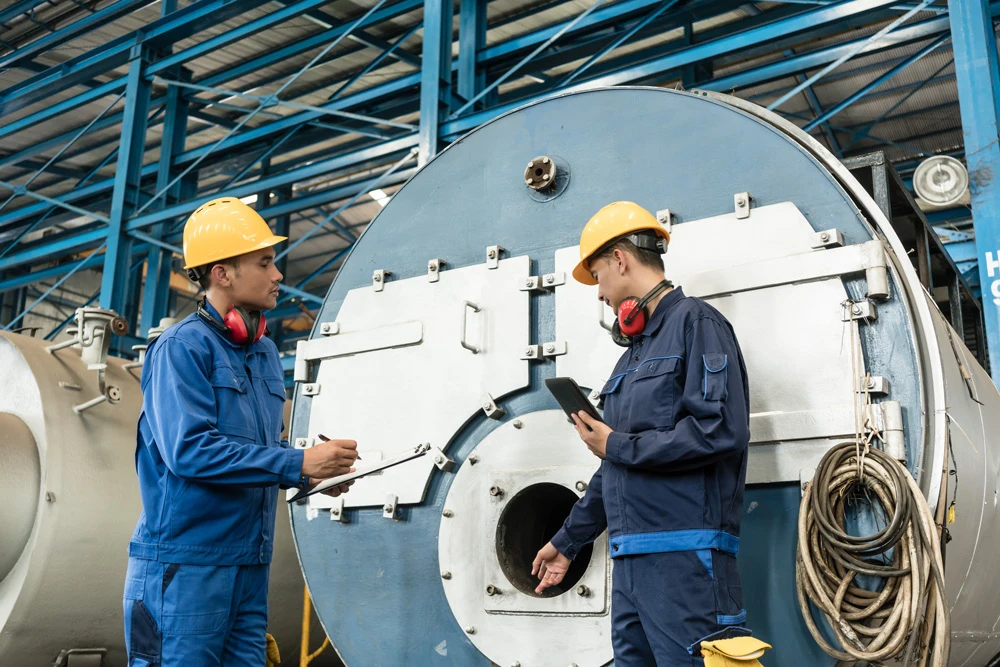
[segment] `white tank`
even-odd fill
[[[117,389],[118,404],[103,402],[79,413],[72,409],[99,395],[97,371],[87,369],[78,346],[47,352],[50,342],[0,331],[0,547],[0,664],[4,667],[49,667],[59,658],[101,656],[104,661],[78,664],[126,667],[122,599],[129,540],[141,508],[134,463],[136,426],[142,399],[138,379],[140,370],[115,357],[107,359],[106,386]],[[277,639],[285,664],[297,664],[302,612],[303,581],[291,537],[286,507],[279,506],[270,583],[269,630]],[[337,665],[331,651],[314,665]],[[315,651],[324,637],[317,623],[312,647]]]

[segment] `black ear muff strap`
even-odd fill
[[[672,288],[672,282],[668,280],[664,280],[659,283],[643,297],[635,305],[624,318],[625,324],[630,324],[639,313],[643,312],[649,302],[671,286]]]

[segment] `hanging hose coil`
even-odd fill
[[[797,595],[802,616],[817,644],[829,655],[840,660],[876,662],[893,659],[903,660],[903,665],[945,667],[950,649],[950,615],[944,592],[943,565],[937,527],[931,511],[917,484],[903,465],[880,450],[847,442],[832,448],[823,458],[812,481],[806,486],[800,507],[796,567]],[[850,504],[865,498],[870,505],[880,504],[887,518],[886,526],[873,535],[859,537],[848,534],[844,528]],[[841,648],[835,648],[826,641],[813,619],[810,602],[823,613]],[[881,578],[884,584],[879,592],[860,587],[855,579],[862,574]]]

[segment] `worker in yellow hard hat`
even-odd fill
[[[603,462],[560,530],[535,558],[532,573],[540,578],[537,593],[560,582],[580,550],[607,529],[614,566],[612,592],[612,636],[616,667],[702,664],[701,643],[747,634],[737,560],[749,439],[749,399],[746,368],[733,328],[720,312],[700,299],[688,296],[666,279],[663,261],[671,236],[650,212],[633,202],[615,202],[599,210],[586,224],[580,238],[580,261],[572,274],[580,283],[597,286],[596,296],[618,313],[611,336],[625,350],[600,392],[603,422],[581,411],[573,416],[579,436]]]
[[[198,665],[265,665],[267,594],[278,488],[300,487],[350,471],[357,456],[357,442],[335,439],[305,450],[291,448],[281,437],[285,389],[278,349],[266,335],[264,311],[275,306],[282,274],[274,265],[275,246],[286,238],[274,235],[258,213],[238,199],[225,197],[205,203],[190,216],[184,228],[184,267],[206,292],[195,313],[168,329],[149,345],[142,373],[143,404],[138,423],[136,465],[143,508],[130,543],[124,598],[126,642],[131,664],[176,667]],[[346,485],[327,491],[332,496],[348,491]]]

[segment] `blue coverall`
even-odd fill
[[[736,556],[738,549],[749,441],[749,395],[744,361],[732,327],[716,309],[676,288],[661,298],[644,329],[621,358],[601,391],[605,421],[613,430],[608,439],[606,457],[552,543],[560,553],[572,559],[607,528],[614,565],[612,587],[612,635],[616,667],[701,665],[700,640],[747,633]]]
[[[143,507],[130,544],[124,596],[125,633],[130,667],[209,667],[214,665],[263,667],[265,660],[268,573],[272,551],[278,487],[302,486],[306,481],[301,475],[303,453],[280,439],[285,389],[277,347],[266,336],[249,348],[233,343],[194,314],[167,330],[149,347],[142,373],[143,405],[137,429],[136,465]],[[210,314],[220,317],[207,303]]]

